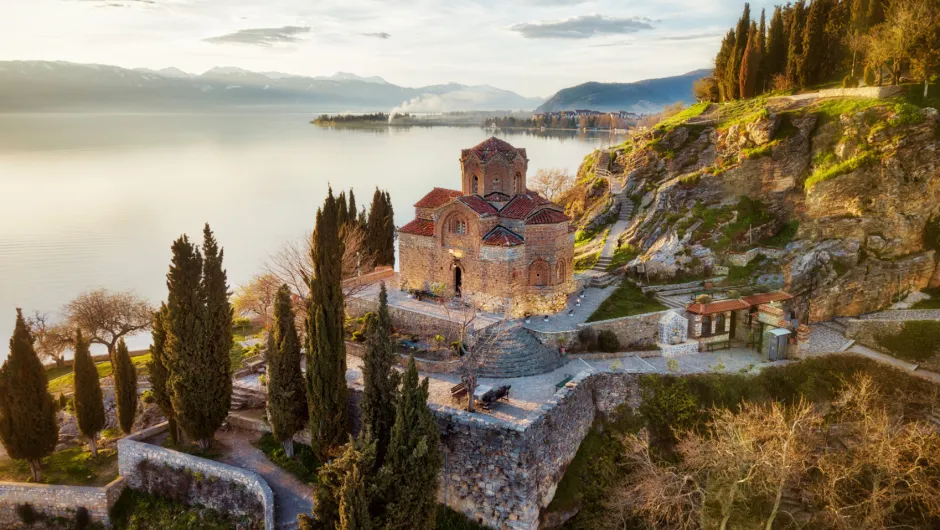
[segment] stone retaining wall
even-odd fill
[[[742,253],[729,253],[728,257],[728,261],[730,265],[738,267],[743,267],[747,265],[759,255],[769,258],[776,258],[782,256],[786,250],[762,247],[754,247]]]
[[[236,490],[244,489],[258,500],[263,509],[263,513],[237,513],[237,507],[232,507],[232,499],[215,496],[199,496],[188,499],[190,503],[199,504],[222,511],[261,519],[266,530],[274,530],[274,499],[273,492],[263,478],[253,472],[225,464],[164,448],[141,441],[166,431],[167,424],[163,423],[117,441],[120,474],[124,477],[128,486],[150,493],[161,493],[156,491],[149,491],[148,487],[160,478],[141,470],[140,463],[146,462],[179,470],[184,470],[211,483],[224,482],[235,485]]]
[[[447,361],[436,361],[421,359],[416,357],[415,362],[419,372],[430,373],[453,373],[460,367],[460,360],[458,359]],[[346,351],[347,353],[360,358],[364,358],[366,351],[366,347],[364,343],[350,341],[346,341]],[[396,363],[400,366],[406,367],[408,363],[409,357],[407,354],[397,353]]]
[[[600,321],[579,324],[579,328],[589,327],[598,331],[609,330],[615,333],[622,347],[627,347],[633,344],[655,343],[658,339],[659,331],[659,323],[663,316],[671,310],[667,310]]]
[[[16,511],[17,505],[30,504],[36,513],[55,518],[59,517],[74,520],[79,509],[84,508],[88,513],[92,522],[100,522],[110,528],[109,512],[119,497],[125,486],[125,480],[119,477],[104,487],[88,487],[0,482],[0,527],[6,528],[20,522]]]
[[[895,334],[901,331],[905,322],[902,320],[872,320],[850,319],[844,321],[846,328],[845,334],[847,338],[855,340],[859,344],[878,350],[882,350],[876,336]]]
[[[401,329],[420,334],[434,335],[438,334],[443,335],[448,342],[458,339],[460,332],[460,323],[453,320],[449,320],[429,313],[421,313],[414,310],[407,310],[391,305],[389,305],[389,313],[395,327]],[[358,318],[369,312],[374,312],[378,310],[378,301],[359,297],[348,297],[346,301],[346,313],[348,317]]]

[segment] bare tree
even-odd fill
[[[106,289],[99,289],[80,294],[65,306],[64,311],[69,327],[82,329],[91,343],[101,344],[107,347],[109,354],[113,353],[118,341],[123,337],[147,330],[151,327],[153,308],[148,301],[130,291],[112,292]]]
[[[565,169],[552,168],[554,169],[539,169],[534,176],[528,180],[527,186],[553,202],[572,188],[575,183],[575,176],[571,174]]]
[[[279,284],[286,284],[291,290],[297,305],[295,309],[299,313],[305,312],[310,295],[309,284],[313,271],[311,246],[312,242],[312,232],[308,232],[302,239],[286,242],[278,251],[271,255],[264,267],[266,273],[274,276]],[[365,233],[361,228],[350,225],[344,229],[344,253],[342,263],[344,279],[354,278],[374,269],[374,257],[368,252],[365,242]],[[354,285],[355,282],[348,282],[344,287],[344,293],[347,297],[366,287],[365,285]]]
[[[448,320],[457,324],[457,352],[460,357],[458,372],[467,390],[467,411],[474,412],[474,393],[477,387],[479,373],[488,357],[496,353],[499,341],[511,331],[508,316],[503,316],[497,322],[486,325],[481,321],[483,317],[482,306],[486,306],[487,301],[469,302],[460,297],[452,297],[444,303]]]
[[[26,319],[35,342],[35,349],[40,358],[53,360],[58,367],[63,365],[65,352],[71,348],[72,341],[71,332],[65,323],[51,323],[48,313],[35,310],[33,316]]]
[[[236,314],[251,314],[266,329],[273,318],[273,309],[278,289],[282,284],[279,278],[270,273],[263,273],[255,276],[246,284],[238,288],[233,299],[233,304]]]

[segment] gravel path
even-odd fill
[[[842,352],[852,342],[841,334],[834,330],[826,326],[819,324],[810,325],[811,331],[809,344],[804,353],[809,356],[816,356],[825,354]]]
[[[934,309],[905,310],[890,310],[862,315],[858,318],[864,320],[893,320],[897,321],[912,320],[940,320],[940,310]]]
[[[579,297],[580,292],[576,292],[570,295],[565,309],[553,315],[548,315],[547,321],[542,314],[533,316],[528,324],[523,324],[525,328],[537,331],[549,332],[573,331],[578,329],[578,324],[584,323],[603,301],[607,299],[619,285],[619,283],[602,288],[588,288],[583,291],[584,295]],[[577,304],[580,299],[580,305]],[[569,315],[572,310],[573,314]]]
[[[258,439],[258,433],[230,429],[216,433],[216,440],[224,447],[225,453],[220,460],[225,463],[255,472],[262,476],[271,488],[275,497],[275,515],[277,527],[290,527],[295,523],[298,513],[311,513],[313,505],[312,486],[302,482],[291,474],[269,461],[261,451],[251,444]]]

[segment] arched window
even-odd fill
[[[521,179],[521,173],[517,172],[514,176],[513,179],[513,183],[512,188],[513,194],[518,194],[522,192],[519,188],[519,183]]]
[[[479,192],[478,186],[479,178],[477,175],[473,175],[473,183],[472,190],[471,190],[473,194],[478,194]]]
[[[458,234],[463,235],[467,233],[467,221],[459,217],[452,217],[448,225],[449,231],[454,234]]]
[[[566,282],[566,264],[565,260],[561,260],[557,263],[556,270],[556,284],[560,284]]]
[[[705,315],[707,316],[703,316],[702,323],[702,332],[700,336],[707,337],[712,335],[712,317]]]
[[[529,268],[529,285],[534,286],[547,286],[550,282],[550,272],[551,270],[549,265],[544,259],[537,259],[532,262]]]

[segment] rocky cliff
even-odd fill
[[[658,278],[712,276],[718,267],[729,266],[735,283],[776,283],[808,302],[808,314],[812,322],[882,309],[904,293],[940,283],[936,253],[940,230],[940,122],[936,109],[918,107],[896,100],[802,100],[762,98],[718,106],[698,104],[614,149],[614,171],[640,208],[621,240],[638,248],[640,255],[629,267]]]

